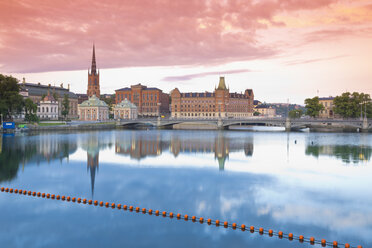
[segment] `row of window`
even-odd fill
[[[40,112],[42,113],[46,112],[45,113],[51,112],[49,113],[56,113],[57,111],[57,107],[49,107],[51,108],[47,107],[38,107],[38,110],[37,110],[40,114]]]

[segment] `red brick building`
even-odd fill
[[[116,90],[116,104],[117,104],[126,99],[127,99],[136,105],[138,109],[138,116],[156,116],[165,115],[169,113],[169,94],[163,93],[161,89],[155,88],[149,88],[146,86],[139,84],[133,85],[130,88],[128,87]]]
[[[252,89],[248,89],[243,93],[230,93],[228,88],[226,86],[224,77],[220,77],[219,85],[213,92],[197,93],[182,93],[176,88],[171,93],[171,97],[172,101],[171,106],[171,116],[174,118],[206,118],[210,119],[217,118],[246,118],[253,115],[253,105],[254,95]]]
[[[92,63],[90,73],[88,69],[88,81],[87,96],[90,97],[94,95],[96,95],[99,99],[100,97],[100,92],[99,75],[99,71],[97,71],[96,66],[95,51],[95,47],[93,44],[93,48]]]

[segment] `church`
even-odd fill
[[[78,105],[79,116],[79,120],[86,121],[104,121],[109,119],[109,108],[107,104],[103,101],[99,99],[100,95],[99,70],[98,72],[96,65],[95,51],[95,47],[93,44],[93,49],[92,62],[91,66],[90,71],[88,69],[88,83],[87,92],[88,100],[85,101]]]

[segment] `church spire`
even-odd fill
[[[95,51],[95,46],[93,43],[93,50],[92,61],[91,70],[91,74],[97,75],[96,74],[96,66]]]
[[[225,84],[225,80],[224,77],[220,77],[219,84],[217,90],[226,90],[227,89]]]

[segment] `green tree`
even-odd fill
[[[260,112],[256,111],[253,113],[253,116],[259,116],[260,114]]]
[[[372,108],[371,99],[369,94],[360,93],[356,92],[350,93],[351,92],[346,92],[339,96],[335,97],[333,102],[334,104],[334,112],[345,118],[357,118],[363,115],[364,117],[364,113],[366,110],[367,116],[367,117],[371,118],[372,116]]]
[[[300,109],[295,109],[290,111],[289,112],[288,114],[289,118],[299,118],[303,115],[303,111]]]
[[[70,107],[69,104],[69,99],[67,94],[65,94],[62,102],[62,109],[61,114],[64,116],[65,120],[69,112]]]
[[[5,76],[1,74],[0,75],[0,114],[3,116],[4,120],[11,120],[13,114],[19,113],[22,111],[23,107],[23,97],[19,94],[20,88],[19,84],[17,79],[12,77],[13,76]]]
[[[37,106],[31,99],[27,98],[24,102],[25,118],[26,121],[31,122],[38,122],[39,120],[36,113],[37,113]]]
[[[319,116],[319,112],[324,109],[324,107],[323,105],[319,103],[319,97],[312,97],[314,98],[309,98],[305,99],[306,116],[307,115],[311,117],[315,117]]]

